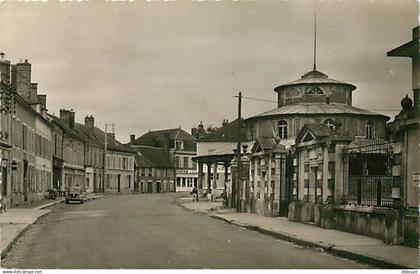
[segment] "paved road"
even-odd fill
[[[2,267],[46,269],[55,268],[115,268],[135,269],[176,268],[329,268],[367,268],[367,266],[311,249],[304,248],[266,236],[256,232],[237,227],[209,217],[188,212],[173,204],[176,194],[140,194],[138,195],[121,195],[103,198],[80,205],[70,205],[60,204],[55,207],[53,213],[40,220],[30,228],[2,262]]]

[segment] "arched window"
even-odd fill
[[[307,91],[307,94],[310,95],[323,95],[324,93],[322,89],[318,87],[309,87]]]
[[[373,139],[373,122],[369,120],[368,122],[367,120],[366,127],[366,131],[365,133],[366,139]]]
[[[278,132],[280,139],[286,139],[288,138],[288,134],[287,123],[285,120],[280,120],[278,123]]]
[[[333,130],[335,126],[334,123],[335,122],[331,119],[327,119],[324,121],[324,125],[325,125],[331,129]]]

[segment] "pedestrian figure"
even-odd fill
[[[193,197],[193,201],[198,201],[198,191],[196,187],[194,187],[192,191]]]

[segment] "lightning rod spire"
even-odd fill
[[[313,70],[316,70],[316,22],[317,24],[316,19],[316,10],[314,13],[314,54],[313,58],[314,58],[313,66]]]

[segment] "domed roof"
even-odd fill
[[[300,79],[290,82],[281,85],[273,89],[276,91],[279,91],[285,87],[289,86],[300,85],[322,84],[328,84],[345,85],[349,86],[353,91],[357,87],[351,84],[336,80],[330,78],[325,74],[315,69],[313,69],[313,70],[304,74]]]
[[[411,99],[411,97],[410,99],[406,93],[405,99],[404,97],[401,101],[401,105],[403,109],[403,110],[407,110],[411,109],[413,102]]]
[[[328,104],[326,103],[312,103],[304,102],[302,103],[297,103],[289,105],[285,105],[249,118],[247,120],[263,118],[272,116],[283,115],[294,115],[298,114],[303,115],[335,115],[340,114],[359,115],[376,116],[380,116],[386,120],[390,119],[387,116],[345,104],[333,103]]]

